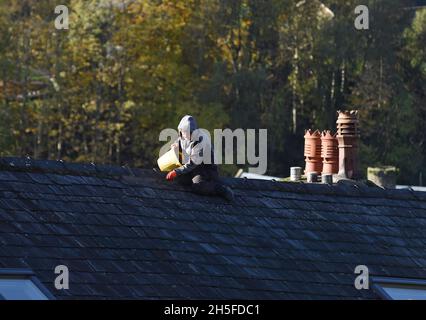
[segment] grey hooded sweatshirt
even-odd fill
[[[200,165],[206,165],[216,170],[216,166],[214,163],[214,151],[209,134],[203,130],[198,128],[195,118],[190,115],[185,115],[181,120],[178,126],[179,136],[178,140],[175,142],[179,142],[179,147],[182,152],[182,157],[181,162],[183,165],[175,170],[178,175],[188,173]],[[188,140],[183,138],[182,132],[187,133],[185,134],[191,138]]]

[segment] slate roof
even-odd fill
[[[225,181],[235,190],[236,200],[232,205],[220,198],[194,195],[187,189],[165,181],[162,175],[149,170],[13,158],[0,159],[0,268],[30,268],[52,293],[59,299],[109,298],[120,299],[180,298],[205,299],[339,299],[378,298],[372,290],[355,290],[354,285],[354,270],[357,265],[368,265],[371,275],[416,278],[426,278],[426,193],[406,190],[385,190],[363,186],[306,184],[229,178]],[[70,271],[70,289],[58,291],[53,287],[56,265],[67,265]]]

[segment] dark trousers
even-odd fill
[[[192,192],[203,195],[216,195],[220,194],[221,184],[219,180],[219,175],[216,166],[208,165],[200,165],[188,173],[177,176],[176,180],[179,184],[187,186],[191,186]]]

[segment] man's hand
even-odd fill
[[[175,179],[177,175],[176,171],[172,170],[174,171],[171,171],[167,174],[166,179],[169,181],[171,181]]]
[[[179,145],[178,147],[178,143],[174,143],[171,145],[171,149],[174,150],[178,149]]]

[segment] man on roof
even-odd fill
[[[234,197],[232,190],[220,182],[217,165],[214,162],[214,152],[209,135],[198,127],[195,118],[190,115],[185,115],[181,120],[178,126],[179,137],[171,146],[174,150],[179,149],[179,159],[182,166],[171,171],[167,174],[166,179],[170,181],[174,180],[183,185],[191,186],[193,192],[204,195],[218,195],[224,197],[229,201],[233,201]]]

